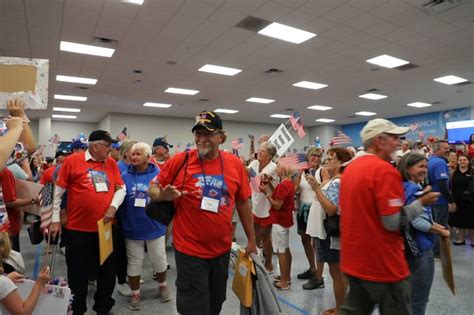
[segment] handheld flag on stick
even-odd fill
[[[297,154],[291,154],[281,158],[278,161],[279,164],[285,167],[288,167],[298,169],[296,170],[308,169],[309,167],[308,163],[306,159],[306,155],[303,153],[299,153]]]
[[[332,146],[337,146],[343,144],[348,144],[352,143],[352,139],[341,131],[336,131],[337,135],[331,139],[330,144],[331,142]]]
[[[126,139],[130,137],[128,137],[128,132],[127,127],[124,127],[122,131],[117,135],[116,139],[122,142]]]
[[[233,150],[237,150],[242,148],[243,146],[243,139],[241,138],[237,138],[232,140],[231,141],[231,147]]]
[[[249,171],[250,179],[250,185],[253,192],[259,192],[260,190],[260,184],[261,180],[259,175],[255,172],[255,170],[251,168]]]
[[[297,133],[300,138],[304,138],[306,135],[306,134],[303,128],[303,122],[301,117],[298,111],[296,111],[290,116],[289,120],[293,128]]]

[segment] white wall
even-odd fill
[[[61,140],[66,141],[70,141],[74,138],[78,136],[82,132],[87,137],[93,130],[97,129],[97,124],[95,123],[68,122],[60,121],[54,121],[53,119],[51,126],[51,135],[58,134]]]

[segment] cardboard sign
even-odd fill
[[[45,59],[18,58],[14,57],[0,57],[0,108],[6,108],[7,100],[19,97],[24,100],[26,108],[35,109],[47,109],[48,93],[49,60]]]
[[[40,192],[43,186],[43,185],[36,183],[19,179],[15,179],[15,186],[17,198],[26,199],[34,199],[38,198]],[[37,215],[41,215],[40,209],[40,205],[36,204],[32,204],[24,206],[18,208],[22,211],[32,214]]]
[[[293,143],[295,141],[288,130],[286,128],[284,124],[281,124],[275,132],[270,138],[269,140],[277,149],[277,154],[278,156],[282,156],[288,149]]]
[[[452,259],[450,243],[450,239],[445,239],[440,237],[440,256],[442,268],[443,277],[448,286],[455,296],[455,284],[454,279]]]
[[[41,315],[62,314],[66,315],[68,311],[68,307],[71,296],[71,292],[70,288],[66,287],[62,287],[57,285],[46,285],[42,292],[34,309],[32,313],[34,315]],[[22,283],[16,283],[18,294],[22,297],[23,301],[27,299],[35,283],[36,282],[32,280],[27,279]],[[2,311],[4,315],[10,314],[2,305]]]

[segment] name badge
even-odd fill
[[[142,207],[142,208],[146,207],[147,199],[147,192],[146,192],[139,191],[135,193],[134,206],[135,207]]]
[[[203,194],[201,204],[201,209],[204,210],[216,213],[218,212],[222,193],[220,189],[208,186],[204,186]]]
[[[108,192],[107,179],[105,172],[99,171],[91,171],[91,175],[92,179],[96,192]]]

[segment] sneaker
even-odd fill
[[[125,284],[118,284],[117,289],[118,293],[123,296],[130,297],[128,296],[132,296],[131,290],[128,284],[124,283]]]
[[[324,280],[324,278],[320,279],[315,278],[317,277],[311,277],[307,283],[302,285],[303,289],[308,290],[312,290],[316,289],[323,288],[325,287]]]
[[[315,272],[314,272],[309,269],[305,271],[304,272],[297,275],[297,278],[300,279],[310,279],[314,277],[315,276]]]
[[[133,311],[136,311],[141,309],[140,296],[140,294],[133,294],[132,296],[131,294],[130,304],[129,302],[128,308]]]
[[[279,282],[280,280],[280,275],[275,276],[273,278],[273,282]],[[291,278],[288,282],[289,285],[291,285]]]
[[[159,298],[161,303],[163,303],[167,302],[171,300],[171,297],[167,286],[161,286],[159,289]]]

